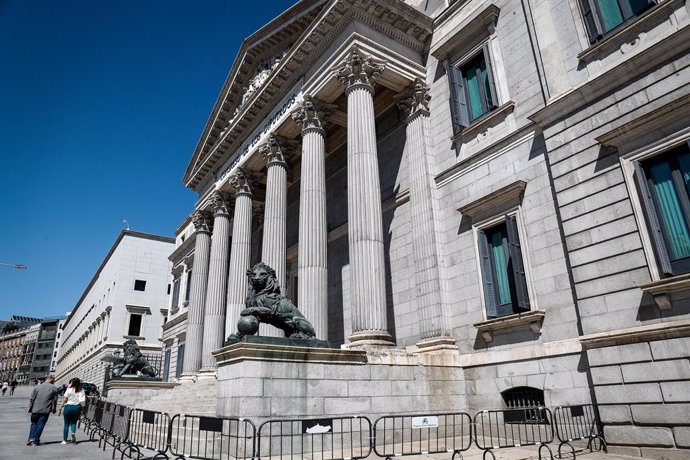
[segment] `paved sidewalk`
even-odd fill
[[[63,421],[61,416],[51,415],[41,438],[42,442],[41,446],[36,447],[26,446],[30,422],[26,409],[32,387],[19,387],[13,396],[0,396],[0,460],[21,459],[55,460],[110,460],[112,453],[112,448],[108,448],[105,452],[98,448],[98,442],[90,442],[82,430],[77,431],[77,444],[61,445]],[[537,458],[537,447],[532,446],[525,448],[517,448],[498,450],[494,453],[497,460],[520,460]],[[580,451],[577,455],[577,459],[588,460],[645,460],[638,457],[631,457],[618,455]],[[450,454],[436,454],[432,455],[404,457],[413,460],[450,460]],[[463,453],[463,460],[481,460],[483,452],[475,447]],[[371,454],[370,459],[379,458]],[[558,446],[554,446],[554,455]],[[567,459],[572,456],[563,456]]]
[[[26,411],[29,396],[33,387],[19,386],[13,395],[0,396],[0,460],[37,459],[53,460],[57,459],[72,460],[110,460],[112,451],[108,449],[104,452],[98,448],[97,442],[89,442],[83,430],[77,429],[77,444],[61,445],[62,437],[63,420],[61,416],[51,414],[41,437],[42,445],[36,447],[26,446],[30,425],[29,415]]]

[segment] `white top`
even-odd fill
[[[68,388],[65,393],[63,397],[67,399],[66,405],[78,405],[86,401],[86,397],[85,393],[83,389],[79,392],[75,392],[74,388]]]

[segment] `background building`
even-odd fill
[[[38,332],[40,328],[40,324],[35,324],[33,317],[28,321],[24,321],[22,317],[13,316],[9,323],[13,326],[6,329],[12,331],[0,334],[0,381],[11,381],[15,379],[21,384],[28,383],[33,354],[38,336]],[[25,327],[18,328],[17,324],[20,324]]]
[[[22,353],[19,368],[17,375],[17,381],[21,384],[35,383],[35,379],[41,380],[46,376],[47,371],[42,374],[42,376],[36,377],[32,376],[32,371],[33,361],[41,326],[40,323],[32,326],[26,329],[26,333],[23,338]]]
[[[168,317],[170,264],[168,256],[174,247],[174,239],[127,230],[123,230],[117,239],[62,327],[59,356],[57,360],[56,376],[58,384],[67,382],[70,378],[79,377],[82,381],[94,383],[102,390],[109,364],[102,361],[104,357],[120,350],[125,340],[135,339],[144,354],[155,356],[154,365],[160,366],[161,328]]]
[[[57,354],[59,347],[61,328],[65,320],[62,316],[59,318],[46,318],[41,321],[40,328],[31,365],[31,369],[29,377],[30,380],[36,379],[40,380],[49,373],[55,371],[57,360]]]
[[[442,407],[424,394],[411,394],[391,379],[371,383],[372,393],[359,395],[362,416],[382,411],[378,391],[385,391],[387,406],[418,410],[476,410],[516,406],[520,398],[538,406],[598,403],[611,451],[656,458],[687,457],[690,444],[690,307],[690,6],[683,0],[435,1],[306,1],[298,3],[244,41],[182,180],[199,194],[198,204],[177,232],[176,248],[172,255],[176,319],[164,329],[169,368],[183,356],[181,379],[213,375],[213,353],[232,332],[247,293],[246,269],[260,260],[274,267],[282,289],[314,324],[318,337],[352,348],[396,347],[412,354],[443,354],[460,381],[437,381]],[[188,267],[193,267],[188,304],[179,306]],[[431,383],[416,381],[411,385],[423,392]]]

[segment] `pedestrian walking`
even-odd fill
[[[31,445],[36,446],[40,445],[40,438],[51,411],[54,415],[57,405],[57,391],[53,384],[55,379],[53,375],[48,375],[43,383],[35,387],[32,392],[30,397],[28,411],[31,415],[31,425],[27,445]]]
[[[76,430],[81,408],[86,403],[86,396],[84,390],[82,389],[80,379],[74,377],[70,382],[62,400],[61,412],[64,418],[63,437],[62,445],[68,444],[68,435],[71,428],[71,442],[76,444]]]
[[[2,385],[2,393],[3,397],[5,395],[7,390],[9,386],[9,383],[6,381],[4,381]]]
[[[10,384],[10,395],[13,395],[18,384],[18,381],[15,379],[14,378]]]

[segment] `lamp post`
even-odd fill
[[[25,270],[29,268],[26,265],[22,264],[15,264],[1,263],[0,261],[0,266],[4,266],[13,268],[21,270]]]

